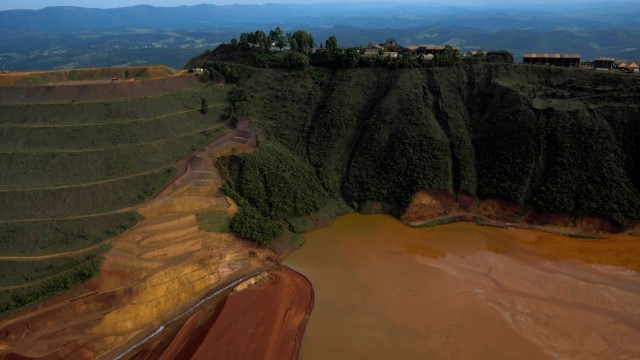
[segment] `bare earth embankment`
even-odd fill
[[[234,293],[226,301],[219,316],[192,359],[293,359],[297,358],[305,326],[313,306],[313,293],[311,285],[305,277],[287,268],[282,268],[267,272],[266,283]]]
[[[137,359],[291,359],[297,358],[306,323],[313,306],[313,292],[310,282],[303,276],[285,267],[281,267],[264,273],[237,286],[231,294],[219,304],[211,309],[199,312],[190,317],[168,342],[145,354],[141,354]]]

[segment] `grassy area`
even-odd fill
[[[34,219],[79,216],[95,214],[114,211],[131,206],[144,201],[151,197],[158,191],[174,176],[175,171],[172,167],[167,169],[125,179],[92,185],[48,190],[10,191],[0,192],[0,202],[13,205],[9,207],[0,208],[0,221],[28,219]]]
[[[124,145],[147,143],[207,129],[217,122],[225,104],[212,105],[208,114],[202,114],[199,108],[165,116],[147,119],[135,119],[131,121],[99,124],[91,124],[72,126],[10,127],[0,127],[0,139],[12,141],[3,141],[0,147],[0,152],[41,151],[64,151],[106,149]]]
[[[214,210],[197,214],[197,218],[198,224],[200,229],[207,232],[229,232],[230,230],[229,225],[230,219],[226,211]]]
[[[0,223],[0,255],[5,256],[37,256],[72,251],[86,248],[113,237],[129,229],[143,218],[135,212],[126,212],[91,218],[85,218],[69,220],[54,220],[48,221],[12,223]]]
[[[3,85],[44,85],[52,82],[71,81],[100,80],[111,80],[112,78],[129,79],[136,78],[141,79],[165,77],[172,75],[172,70],[166,66],[158,65],[159,66],[129,67],[111,67],[54,71],[17,72],[5,77]]]
[[[82,254],[36,261],[20,261],[4,260],[0,261],[0,270],[4,274],[11,274],[7,276],[3,276],[0,280],[0,289],[13,286],[21,286],[39,282],[66,272],[76,267],[82,266],[89,261],[93,261],[99,249]]]
[[[183,158],[203,146],[225,127],[221,124],[212,124],[208,130],[162,139],[148,143],[123,145],[102,150],[75,152],[32,152],[4,153],[0,154],[0,168],[8,169],[0,174],[0,187],[12,189],[81,184],[89,182],[106,180],[140,173],[167,166]]]
[[[202,97],[207,98],[210,105],[225,102],[228,89],[215,86],[206,86],[187,89],[160,96],[134,98],[126,100],[116,100],[105,102],[52,104],[22,104],[14,105],[0,104],[0,113],[4,114],[0,122],[0,127],[18,125],[31,125],[35,124],[60,125],[86,124],[125,121],[134,121],[144,119],[151,119],[181,111],[199,109]]]
[[[2,277],[2,288],[0,288],[0,314],[34,303],[42,299],[53,296],[74,287],[98,273],[100,269],[101,256],[108,250],[110,246],[105,246],[80,255],[34,262],[0,261],[0,270],[6,275]]]
[[[117,212],[151,198],[176,175],[174,164],[208,143],[226,127],[220,121],[220,114],[227,106],[227,88],[203,84],[155,97],[142,97],[119,101],[65,104],[0,105],[0,170],[0,203],[5,205],[0,210],[0,257],[55,255],[90,248],[130,228],[142,219],[136,212]],[[107,248],[100,247],[79,254],[30,261],[25,259],[0,260],[0,272],[5,274],[0,281],[0,312],[21,307],[70,288],[99,272],[101,255]],[[205,115],[200,111],[203,97],[211,107]]]

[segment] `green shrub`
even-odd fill
[[[239,212],[235,215],[230,224],[230,229],[239,236],[253,241],[261,246],[269,246],[272,240],[279,236],[282,230],[282,227],[280,223],[264,216],[252,206],[244,203],[241,207]]]

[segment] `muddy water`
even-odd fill
[[[535,231],[491,228],[462,223],[422,229],[412,229],[387,216],[347,215],[337,220],[332,226],[305,234],[305,246],[290,255],[284,263],[305,275],[312,281],[315,293],[315,306],[306,328],[301,350],[301,359],[591,359],[640,358],[640,276],[635,272],[619,266],[590,264],[562,256],[563,249],[570,248],[578,254],[583,247],[597,256],[597,244],[559,237]],[[561,244],[555,253],[549,242]],[[640,246],[638,239],[626,239]],[[608,250],[616,245],[608,242]]]

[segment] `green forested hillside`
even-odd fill
[[[239,83],[237,91],[243,94],[233,103],[239,115],[249,115],[264,135],[263,144],[255,154],[233,156],[230,161],[232,185],[235,191],[266,218],[279,219],[313,213],[331,198],[343,200],[356,209],[370,201],[380,202],[387,211],[400,215],[418,190],[443,190],[474,195],[478,198],[498,198],[529,208],[533,205],[539,213],[566,213],[575,216],[593,215],[607,218],[620,225],[640,219],[640,172],[636,164],[640,164],[640,78],[579,70],[504,64],[461,64],[449,68],[392,70],[383,68],[286,70],[282,69],[256,69],[248,79]],[[296,181],[274,182],[269,173],[283,167],[285,162],[292,167],[284,176]],[[286,202],[312,200],[313,206],[290,206],[284,210],[272,205],[285,199],[282,194],[287,193]]]

